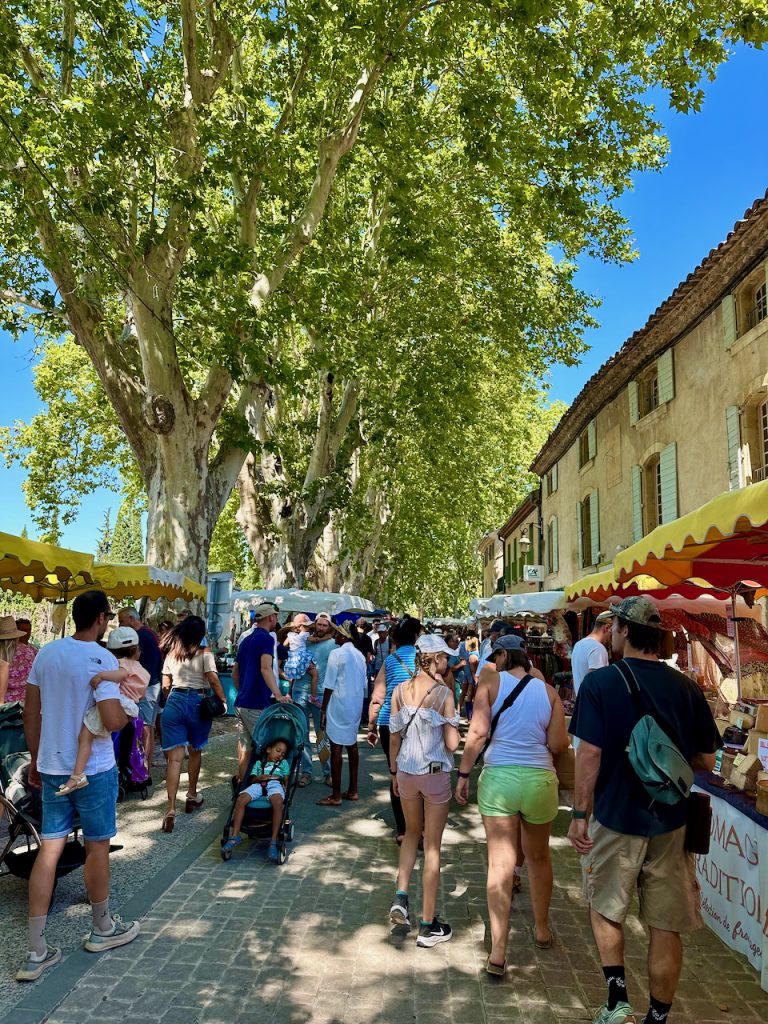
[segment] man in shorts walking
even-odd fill
[[[640,1024],[629,1003],[625,976],[623,927],[635,889],[639,897],[640,918],[649,930],[648,969],[651,1005],[641,1024],[666,1024],[682,968],[683,949],[681,935],[702,927],[693,856],[685,851],[686,800],[670,805],[652,802],[630,765],[626,750],[637,716],[629,688],[616,665],[590,672],[581,684],[570,728],[580,741],[576,757],[575,798],[568,838],[582,858],[584,889],[590,908],[591,923],[608,989],[608,998],[595,1019],[595,1024]],[[651,600],[644,596],[627,598],[613,608],[611,645],[637,680],[644,712],[653,716],[674,741],[694,770],[712,770],[721,741],[707,702],[695,683],[657,658],[663,634],[659,612]]]
[[[25,734],[32,757],[29,774],[30,785],[42,785],[42,814],[41,845],[29,880],[29,953],[16,978],[20,981],[35,981],[46,969],[61,960],[61,949],[46,945],[45,928],[54,885],[56,866],[78,815],[86,847],[85,882],[92,908],[92,928],[83,946],[89,953],[107,950],[131,942],[139,934],[139,922],[125,922],[109,912],[109,840],[116,835],[116,811],[118,776],[111,737],[94,737],[85,772],[88,784],[65,795],[57,795],[58,788],[70,778],[77,757],[78,738],[85,713],[96,703],[102,722],[111,732],[121,729],[128,720],[120,704],[118,683],[102,683],[96,694],[89,683],[97,673],[119,669],[117,658],[99,644],[112,614],[105,593],[95,590],[80,594],[73,603],[74,635],[51,642],[39,651],[29,675],[24,717]]]

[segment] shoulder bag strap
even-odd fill
[[[633,702],[638,722],[643,717],[647,715],[652,718],[680,750],[680,744],[676,732],[671,728],[666,720],[655,712],[644,709],[642,702],[641,689],[631,666],[622,659],[614,664],[624,680]]]
[[[411,670],[406,664],[399,656],[396,652],[392,652],[392,655],[409,674],[411,679],[414,679],[417,673],[416,669]]]
[[[533,677],[530,675],[526,674],[512,691],[506,698],[501,706],[494,716],[492,720],[488,736],[480,756],[485,754],[491,742],[501,716],[512,706]]]

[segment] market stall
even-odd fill
[[[357,595],[286,588],[288,589],[261,589],[246,591],[234,591],[232,595],[233,605],[236,611],[246,612],[264,602],[275,604],[280,613],[299,613],[316,614],[320,612],[326,612],[334,616],[347,612],[372,615],[377,607],[371,602]]]
[[[768,894],[768,700],[742,699],[742,644],[737,602],[740,595],[748,603],[768,592],[768,481],[722,495],[689,514],[662,526],[617,556],[615,566],[616,578],[622,586],[647,575],[667,587],[691,584],[727,595],[737,627],[734,631],[734,657],[739,699],[726,718],[721,717],[717,724],[725,740],[738,738],[722,756],[719,773],[698,775],[698,787],[713,795],[713,818],[711,850],[706,856],[697,856],[697,874],[701,889],[701,905],[706,922],[729,946],[744,953],[761,974],[762,987],[768,992],[768,954],[765,931]],[[753,628],[750,643],[762,656],[764,643],[756,622],[745,620]],[[768,699],[768,689],[759,695]]]

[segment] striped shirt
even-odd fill
[[[415,669],[416,650],[414,645],[399,647],[396,654],[389,654],[385,661],[386,685],[386,695],[376,721],[379,726],[390,726],[391,698],[396,686],[410,679]]]
[[[447,750],[444,737],[444,724],[458,725],[459,719],[457,711],[450,719],[441,714],[451,690],[441,685],[432,698],[437,704],[427,703],[420,706],[401,704],[397,712],[391,716],[390,727],[392,732],[404,733],[397,758],[398,769],[409,774],[428,774],[431,763],[439,763],[446,772],[454,768],[454,755]],[[399,692],[399,702],[406,699],[402,688]]]

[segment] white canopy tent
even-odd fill
[[[312,591],[297,589],[261,589],[248,591],[233,591],[232,598],[234,609],[239,612],[246,612],[264,602],[274,603],[280,612],[316,614],[320,612],[336,615],[346,612],[368,614],[374,613],[376,606],[368,600],[357,595],[329,592]]]

